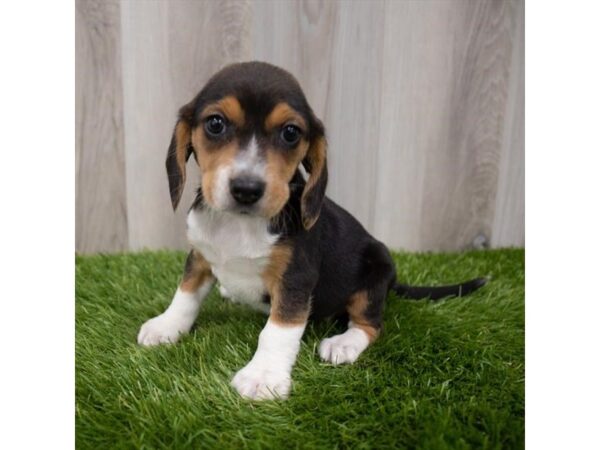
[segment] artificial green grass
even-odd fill
[[[135,343],[140,324],[165,310],[181,276],[185,255],[181,252],[147,252],[135,254],[84,256],[76,257],[76,442],[78,448],[277,448],[425,448],[522,448],[524,444],[524,250],[512,249],[448,254],[394,254],[400,281],[416,284],[439,284],[466,280],[475,276],[490,275],[491,283],[468,297],[437,302],[401,300],[390,294],[385,314],[385,328],[381,337],[353,365],[336,367],[320,362],[317,352],[319,340],[340,331],[333,323],[309,324],[293,374],[293,391],[288,401],[252,402],[242,400],[228,384],[233,374],[250,360],[266,318],[248,308],[222,300],[214,289],[205,303],[195,330],[178,344],[144,349]]]

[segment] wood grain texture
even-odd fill
[[[492,228],[491,247],[524,246],[525,242],[525,167],[524,163],[525,121],[525,67],[524,36],[525,32],[524,5],[523,1],[511,4],[515,18],[515,45],[513,45],[512,65],[510,69],[510,81],[508,98],[506,104],[506,116],[498,181],[498,189],[494,211],[494,219]]]
[[[292,72],[300,82],[313,109],[326,125],[329,144],[330,183],[327,194],[355,215],[369,231],[392,247],[413,250],[447,250],[481,246],[524,245],[524,6],[521,0],[333,1],[170,1],[120,0],[120,23],[121,57],[126,186],[114,192],[126,197],[126,230],[117,239],[129,248],[186,248],[183,219],[199,178],[193,161],[188,162],[188,181],[178,214],[171,211],[163,163],[178,108],[191,99],[212,74],[230,62],[254,59],[271,62]],[[78,250],[119,248],[90,229],[78,236]],[[89,57],[77,61],[89,69]],[[97,151],[83,145],[81,154]],[[80,198],[91,195],[78,187]],[[93,118],[77,116],[83,124]],[[84,135],[94,130],[82,128]]]
[[[128,244],[123,131],[120,43],[120,14],[119,1],[76,0],[76,219],[76,248],[78,252],[115,251],[128,249]]]
[[[512,53],[514,21],[509,1],[486,2],[454,1],[450,2],[391,2],[387,3],[385,54],[398,54],[402,57],[384,59],[382,94],[395,93],[383,105],[380,153],[377,183],[375,232],[393,247],[414,250],[448,250],[469,247],[478,235],[490,239],[497,188],[499,163],[506,117],[506,104]]]

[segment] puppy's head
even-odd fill
[[[212,209],[272,218],[279,213],[290,197],[290,182],[301,164],[309,174],[301,199],[302,221],[306,230],[313,226],[319,215],[327,183],[326,144],[323,125],[314,115],[298,83],[287,71],[265,63],[252,62],[230,65],[213,76],[193,101],[181,108],[168,153],[166,163],[173,208],[177,207],[183,190],[187,160],[193,153],[200,169],[202,182],[201,186],[205,204]]]

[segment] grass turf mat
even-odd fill
[[[234,373],[251,359],[265,317],[243,306],[224,301],[213,288],[192,333],[175,345],[142,349],[135,341],[141,323],[165,310],[176,288],[185,261],[185,252],[145,252],[132,254],[76,256],[76,440],[78,448],[424,448],[522,448],[524,444],[524,250],[510,249],[449,254],[394,253],[400,281],[416,284],[452,283],[483,275],[492,276],[491,283],[470,296],[438,302],[400,300],[390,293],[386,306],[384,331],[374,345],[365,351],[354,365],[336,367],[320,362],[317,352],[319,340],[339,332],[334,323],[308,325],[293,374],[293,390],[289,400],[254,403],[242,400],[228,384]]]

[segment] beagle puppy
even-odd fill
[[[432,288],[396,284],[395,266],[386,246],[373,238],[352,215],[325,196],[327,181],[327,143],[323,124],[314,114],[295,78],[280,68],[260,61],[230,65],[213,76],[193,100],[181,108],[168,151],[166,165],[173,209],[178,206],[186,176],[186,162],[193,155],[201,174],[201,184],[187,217],[187,235],[192,248],[186,261],[182,280],[170,305],[165,312],[143,324],[138,336],[138,343],[145,346],[176,342],[180,336],[189,332],[198,314],[203,300],[217,280],[224,296],[249,305],[269,315],[258,341],[258,347],[251,361],[234,375],[231,385],[245,398],[256,399],[287,398],[291,387],[291,372],[300,348],[300,342],[308,320],[329,317],[347,319],[347,331],[322,341],[318,350],[322,360],[334,364],[353,363],[381,332],[384,303],[389,290],[410,298],[438,298],[469,293],[486,283],[482,278],[458,285]]]

